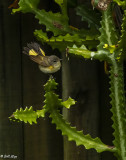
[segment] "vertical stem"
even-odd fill
[[[99,51],[105,51],[107,50],[103,48],[104,44],[112,45],[117,44],[118,40],[117,33],[115,29],[115,27],[112,16],[112,7],[113,6],[109,5],[106,11],[102,11],[102,18],[100,31],[101,33],[100,38],[99,36],[100,43],[97,48],[98,48]]]
[[[67,15],[67,0],[63,0],[63,6],[62,11],[64,15]]]
[[[111,110],[113,114],[112,118],[113,122],[113,126],[112,126],[114,129],[115,130],[113,134],[115,138],[113,142],[116,148],[117,148],[117,152],[116,156],[117,156],[119,160],[126,160],[126,120],[125,122],[126,116],[125,99],[124,89],[124,85],[123,68],[123,63],[121,62],[116,62],[116,60],[113,60],[110,72],[110,85],[111,85],[110,89],[111,93],[110,96],[112,100],[111,99],[111,103],[112,107]]]
[[[110,4],[107,10],[102,12],[102,17],[101,26],[100,33],[101,31],[101,36],[99,37],[100,43],[98,47],[99,54],[100,53],[105,53],[110,59],[110,61],[108,60],[111,64],[110,71],[110,86],[111,84],[110,90],[111,92],[110,96],[112,100],[111,101],[112,108],[111,111],[113,114],[112,118],[113,122],[114,133],[113,134],[115,138],[113,142],[117,150],[116,156],[117,156],[119,160],[126,160],[126,120],[125,122],[126,116],[125,102],[124,85],[123,68],[123,64],[122,62],[118,62],[115,60],[116,54],[116,53],[111,54],[110,52],[106,53],[108,52],[103,48],[104,44],[113,45],[117,44],[118,39],[115,29],[112,17],[112,11],[111,6]]]

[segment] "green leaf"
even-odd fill
[[[80,34],[75,34],[73,35],[67,34],[63,36],[62,35],[55,37],[54,36],[49,39],[47,35],[47,33],[45,33],[41,30],[35,30],[34,34],[37,38],[39,40],[43,43],[45,43],[43,42],[47,43],[52,46],[53,49],[57,48],[61,51],[65,51],[65,50],[67,46],[71,46],[71,48],[74,42],[77,46],[81,46],[82,42],[86,43],[84,44],[91,47],[94,47],[95,49],[96,45],[97,43],[98,45],[98,41],[94,41],[93,38],[95,38],[96,35],[90,35],[92,32],[88,34],[89,31],[88,31],[84,33],[84,31],[82,31],[83,36],[85,33],[85,38],[82,38],[78,35]]]
[[[70,106],[75,104],[76,101],[70,97],[69,96],[68,100],[67,100],[63,102],[62,101],[62,105],[68,109],[70,109]]]
[[[63,0],[55,0],[55,2],[61,6],[63,4]]]
[[[44,86],[44,88],[46,92],[46,93],[54,90],[57,89],[58,82],[57,84],[51,75],[49,79],[47,82]]]
[[[80,30],[80,32],[83,36],[84,34],[86,38],[86,40],[98,40],[98,36],[100,35],[100,32],[96,29],[93,27],[91,27],[91,28],[87,30],[83,29]]]
[[[47,33],[45,33],[41,30],[35,30],[34,34],[37,38],[39,40],[43,43],[45,43],[43,42],[47,43],[52,46],[53,49],[57,48],[61,51],[65,51],[65,50],[67,46],[67,45],[72,46],[73,44],[74,41],[77,45],[81,45],[82,41],[86,41],[85,40],[81,38],[76,34],[73,35],[73,36],[69,34],[64,35],[66,36],[61,36],[61,35],[56,37],[52,37],[49,39],[47,35]]]
[[[53,32],[55,36],[61,34],[65,34],[67,29],[67,31],[70,31],[71,30],[68,25],[68,21],[67,17],[62,15],[59,13],[53,13],[50,11],[51,12],[47,12],[44,10],[36,10],[35,14],[36,13],[35,19],[36,17],[39,21],[39,24],[43,24],[46,25],[46,31],[53,31]]]
[[[35,36],[40,38],[40,39],[44,41],[42,42],[65,42],[63,41],[70,43],[68,42],[72,43],[71,42],[83,43],[82,42],[86,40],[82,38],[77,34],[71,35],[68,33],[67,34],[63,36],[64,35],[56,36],[57,37],[52,36],[50,39],[47,37],[47,33],[46,33],[41,30],[35,30],[34,35],[35,33]]]
[[[32,107],[31,106],[28,110],[27,106],[24,111],[21,107],[19,111],[18,108],[13,114],[15,119],[19,119],[20,121],[24,121],[26,124],[27,122],[31,124],[34,123],[32,122],[37,123],[36,121],[37,117],[37,115],[35,111],[34,112]]]
[[[100,22],[101,18],[100,14],[96,13],[95,10],[93,10],[88,7],[86,6],[88,5],[80,5],[82,6],[78,6],[76,9],[77,16],[78,15],[82,17],[82,19],[80,20],[88,22],[90,28],[90,25],[92,25],[96,27],[98,30],[100,27]]]
[[[115,2],[120,6],[124,8],[126,8],[126,1],[124,0],[125,1],[116,0],[112,0]]]
[[[50,114],[51,119],[52,117],[52,123],[56,124],[56,128],[59,130],[61,130],[62,134],[62,135],[66,135],[67,136],[69,141],[75,141],[77,146],[84,145],[86,149],[90,149],[92,148],[96,149],[96,151],[100,153],[100,152],[107,151],[115,152],[115,148],[113,148],[110,146],[106,145],[98,138],[94,138],[94,139],[88,134],[89,135],[85,135],[84,136],[83,131],[77,131],[75,127],[71,127],[70,124],[65,121],[62,116],[58,111],[52,111]]]
[[[30,12],[35,14],[35,19],[36,17],[39,21],[39,25],[40,24],[46,25],[46,31],[51,31],[53,32],[55,36],[61,34],[66,34],[64,33],[69,32],[73,33],[72,29],[69,27],[68,22],[68,18],[66,14],[57,13],[47,12],[45,10],[41,10],[37,9],[37,6],[39,2],[39,0],[20,0],[19,3],[19,8],[17,9],[13,9],[12,12],[13,13],[20,11],[24,13],[26,13]],[[65,7],[63,6],[63,10],[66,10],[64,9]]]
[[[71,53],[72,53],[79,56],[83,56],[85,58],[92,58],[93,55],[94,57],[95,52],[90,51],[83,45],[79,48],[75,45],[72,46],[74,47],[68,47],[68,52]]]
[[[61,11],[62,15],[65,15],[68,19],[67,12],[67,0],[55,0],[56,3],[61,7]]]
[[[37,10],[37,7],[39,3],[40,0],[20,0],[18,4],[19,4],[19,8],[17,9],[13,9],[12,12],[13,13],[20,11],[24,12],[22,13],[33,12],[36,8]]]

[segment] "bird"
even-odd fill
[[[60,70],[61,66],[61,61],[60,63],[61,59],[60,58],[54,55],[48,56],[45,55],[45,53],[37,42],[30,42],[32,43],[27,43],[27,47],[24,47],[23,53],[29,56],[30,59],[38,64],[40,71],[44,72],[42,73],[46,73],[48,74],[58,72],[56,71]]]

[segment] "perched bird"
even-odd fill
[[[48,56],[46,56],[44,52],[41,48],[39,44],[35,42],[30,42],[32,43],[28,43],[26,48],[25,46],[24,49],[23,53],[29,56],[31,60],[39,64],[39,68],[42,72],[47,73],[54,73],[58,71],[60,69],[61,65],[60,58],[58,58],[58,57],[54,55]]]

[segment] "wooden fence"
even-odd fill
[[[26,14],[24,15],[19,13],[15,15],[11,15],[11,11],[8,7],[12,1],[8,0],[1,0],[0,3],[0,160],[5,158],[5,156],[17,156],[17,160],[90,160],[114,160],[112,154],[106,152],[100,155],[94,150],[85,150],[83,146],[77,147],[74,142],[68,142],[66,137],[62,138],[61,132],[56,130],[55,125],[52,125],[50,120],[47,115],[45,119],[39,119],[37,125],[32,125],[21,123],[10,122],[8,118],[17,108],[28,106],[29,108],[31,105],[36,109],[40,109],[43,105],[44,96],[43,86],[50,76],[44,74],[39,71],[37,64],[29,60],[28,57],[22,54],[22,48],[29,42],[37,40],[33,37],[33,32],[36,28],[40,28],[37,21],[32,14]],[[69,96],[70,96],[79,102],[68,111],[63,110],[64,117],[68,119],[74,127],[76,125],[78,129],[83,129],[85,134],[90,133],[93,137],[100,136],[104,142],[111,145],[112,138],[111,119],[110,121],[111,114],[109,110],[110,106],[108,102],[109,98],[109,92],[107,91],[108,83],[108,77],[104,74],[103,65],[98,62],[84,60],[84,59],[71,56],[68,62],[62,52],[63,61],[62,64],[62,70],[56,73],[54,76],[59,85],[58,93],[62,96],[64,100]],[[73,16],[73,10],[69,11],[71,22],[74,26],[80,25],[78,21],[78,17]],[[55,7],[52,1],[47,1],[41,0],[42,8],[44,7],[48,9]],[[49,46],[44,46],[47,53],[53,52]],[[57,51],[56,54],[61,57],[61,55]]]

